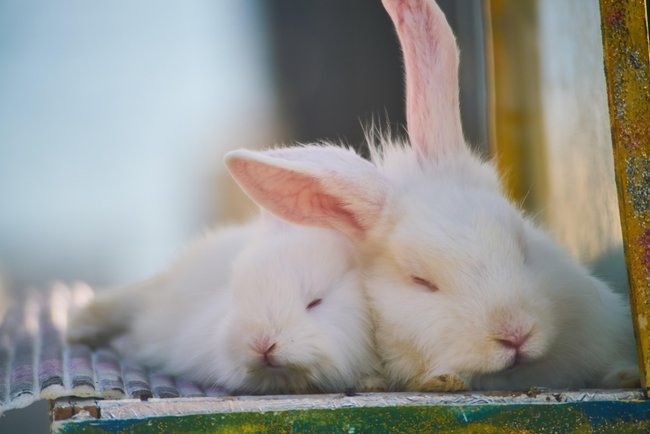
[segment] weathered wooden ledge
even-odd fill
[[[566,432],[577,429],[589,432],[650,432],[650,401],[645,400],[642,390],[531,391],[525,392],[457,393],[452,394],[406,393],[377,393],[349,396],[342,394],[291,396],[236,396],[134,400],[87,400],[62,397],[53,404],[52,425],[53,432],[62,433],[94,432],[197,432],[440,432]]]

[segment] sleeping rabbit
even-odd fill
[[[74,316],[68,334],[69,340],[96,343],[111,339],[124,356],[140,363],[208,385],[219,385],[234,393],[251,394],[334,392],[380,386],[375,375],[376,363],[372,347],[369,314],[362,289],[358,253],[349,240],[332,230],[298,227],[266,217],[249,224],[216,231],[197,241],[164,273],[139,285],[103,292]]]
[[[382,1],[396,28],[403,49],[406,81],[408,141],[403,143],[386,138],[371,146],[372,163],[350,150],[328,145],[280,149],[269,152],[233,151],[226,156],[230,171],[248,195],[273,214],[297,224],[334,229],[350,237],[361,249],[366,284],[375,323],[375,338],[386,375],[393,390],[439,390],[441,376],[454,375],[472,389],[524,389],[534,386],[561,388],[598,387],[627,387],[637,385],[639,378],[630,313],[625,301],[578,263],[506,198],[494,166],[473,155],[464,141],[459,111],[458,54],[455,38],[441,10],[433,0],[386,0]]]

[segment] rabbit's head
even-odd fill
[[[239,255],[233,267],[231,283],[232,301],[223,329],[227,358],[220,372],[225,373],[225,387],[240,393],[303,393],[323,391],[341,391],[355,387],[366,365],[371,349],[371,328],[363,293],[356,251],[349,241],[336,232],[325,229],[292,227],[287,225],[279,230],[274,223]]]

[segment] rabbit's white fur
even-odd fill
[[[167,272],[142,285],[99,294],[92,303],[74,317],[69,334],[71,340],[92,340],[122,334],[115,342],[122,353],[138,362],[206,384],[216,384],[236,393],[286,393],[337,392],[364,387],[375,369],[367,304],[363,294],[356,250],[346,238],[331,230],[299,227],[265,219],[248,225],[220,230],[195,243]],[[269,358],[273,366],[267,366],[263,353],[275,343]],[[322,303],[309,309],[308,304],[322,298]]]
[[[474,389],[518,389],[533,386],[562,387],[621,387],[634,385],[639,378],[628,305],[604,283],[596,279],[505,198],[494,167],[471,154],[463,139],[458,107],[457,50],[454,37],[439,7],[431,0],[383,0],[384,4],[395,24],[404,51],[407,88],[407,116],[410,144],[384,143],[372,151],[374,165],[349,150],[323,145],[256,153],[242,150],[227,154],[227,165],[244,190],[255,200],[277,216],[300,224],[332,228],[359,242],[363,251],[367,289],[375,319],[377,347],[393,389],[427,390],[438,375],[458,374]]]
[[[366,284],[377,316],[377,341],[393,386],[419,389],[438,374],[459,373],[474,389],[518,389],[533,386],[558,387],[616,387],[633,385],[638,377],[629,309],[621,298],[577,263],[544,232],[527,219],[495,189],[493,169],[473,178],[490,165],[477,165],[473,158],[464,166],[455,160],[437,166],[412,164],[409,171],[394,171],[379,161],[399,197],[390,213],[400,215],[391,226],[372,233],[373,247]],[[528,336],[512,368],[517,351],[499,342],[514,336]],[[440,288],[436,293],[409,280],[419,276]],[[394,158],[401,148],[392,148],[389,154]],[[404,165],[408,155],[401,155]]]

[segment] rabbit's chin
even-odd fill
[[[256,365],[248,367],[240,378],[231,378],[231,382],[225,386],[236,394],[301,394],[331,392],[340,392],[354,387],[354,383],[346,384],[346,380],[343,376],[309,369],[299,366],[268,366]]]
[[[310,377],[304,370],[295,369],[284,367],[262,367],[250,370],[243,382],[234,389],[237,394],[289,394],[318,392],[320,388]]]

